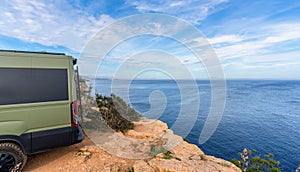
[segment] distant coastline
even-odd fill
[[[225,81],[300,81],[300,78],[230,78],[226,79],[225,77]],[[155,80],[159,80],[164,81],[173,80],[168,78],[164,79],[148,78],[143,78],[125,79],[121,79],[123,78],[118,79],[109,77],[95,77],[97,78],[90,76],[84,76],[82,77],[88,80],[127,80],[125,81],[132,80],[140,80],[145,81],[150,80],[148,81]],[[175,79],[178,81],[211,81],[210,79],[206,78],[198,78],[193,80],[191,79]]]

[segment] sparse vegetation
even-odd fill
[[[174,158],[174,157],[173,158],[172,152],[168,151],[162,147],[153,146],[151,147],[150,156],[152,157],[156,157],[157,155],[162,153],[163,156],[161,157],[164,159],[169,159]],[[175,158],[175,159],[182,161],[178,158]]]
[[[127,169],[126,168],[125,172],[134,172],[134,168],[132,167]]]
[[[222,166],[226,167],[230,167],[230,164],[226,163],[221,163]]]
[[[150,155],[151,157],[155,157],[159,154],[161,153],[165,153],[167,151],[162,147],[160,147],[152,146],[150,151]]]
[[[138,113],[128,104],[126,104],[126,102],[120,97],[113,94],[112,95],[113,104],[115,105],[119,112],[121,116],[122,116],[128,120],[131,121],[139,121],[142,116]]]
[[[274,159],[274,154],[270,153],[269,154],[265,154],[263,158],[259,155],[258,156],[256,150],[247,150],[245,147],[243,151],[238,153],[241,158],[241,160],[233,159],[230,161],[234,164],[242,170],[242,171],[247,172],[280,172],[280,170],[276,167],[280,165],[280,162],[275,160]],[[256,154],[255,156],[252,154]]]
[[[187,138],[183,138],[184,141],[188,143],[190,143],[188,139]]]
[[[169,151],[168,151],[164,153],[163,156],[164,159],[169,159],[173,158],[172,153]]]
[[[87,80],[79,77],[80,85],[80,90],[81,100],[84,104],[81,109],[80,114],[86,114],[83,116],[81,116],[82,124],[87,131],[89,130],[106,131],[110,131],[111,128],[112,130],[124,132],[128,130],[133,129],[134,125],[133,125],[132,121],[139,121],[142,116],[138,113],[120,97],[113,94],[109,97],[110,96],[103,96],[97,93],[95,97],[90,96],[92,88],[87,86]],[[99,111],[94,108],[99,107]]]
[[[105,120],[108,126],[109,126],[116,131],[119,131],[124,132],[128,130],[133,129],[134,125],[133,123],[122,116],[120,114],[113,101],[113,99],[112,97],[108,97],[96,94],[96,101],[103,119]]]
[[[133,129],[134,125],[131,121],[137,121],[140,119],[141,115],[139,114],[132,108],[128,105],[119,97],[113,94],[109,97],[96,94],[96,102],[100,110],[100,112],[102,117],[106,122],[108,126],[109,126],[116,131],[118,131],[125,132],[125,131]]]
[[[201,160],[202,160],[206,161],[207,159],[206,160],[206,155],[205,154],[201,154],[200,156]]]

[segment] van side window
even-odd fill
[[[0,68],[0,105],[18,104],[25,103],[33,103],[42,102],[57,101],[68,100],[68,73],[67,69],[46,69],[8,68]]]

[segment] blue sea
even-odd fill
[[[216,130],[209,140],[203,144],[198,143],[199,137],[211,106],[211,90],[210,81],[206,80],[198,80],[196,83],[200,96],[192,95],[188,95],[189,99],[183,101],[181,94],[189,94],[189,90],[180,90],[178,83],[172,80],[132,80],[129,86],[122,86],[122,82],[118,82],[119,85],[114,85],[113,88],[121,98],[128,92],[129,96],[128,103],[140,113],[145,114],[151,108],[160,108],[158,103],[154,103],[156,100],[149,101],[150,94],[154,91],[160,91],[164,96],[160,97],[166,100],[166,105],[162,114],[157,118],[167,123],[170,129],[177,118],[181,108],[184,106],[192,106],[196,99],[200,99],[200,108],[194,125],[191,131],[187,136],[188,141],[199,146],[206,154],[229,160],[233,158],[239,158],[237,153],[242,151],[244,147],[257,150],[262,156],[267,153],[274,153],[275,159],[281,162],[279,168],[283,171],[295,171],[296,167],[300,164],[300,81],[274,80],[230,80],[226,81],[226,104],[223,116]],[[95,91],[105,95],[109,95],[111,91],[112,80],[102,79],[98,79],[95,83]],[[182,88],[189,88],[190,81],[185,81]],[[145,117],[152,118],[149,114]],[[128,82],[123,83],[128,85]],[[186,121],[190,120],[187,117]]]

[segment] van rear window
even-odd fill
[[[0,105],[18,104],[25,103],[33,103],[42,102],[57,101],[68,100],[68,76],[67,69],[38,69],[16,68],[0,68]]]

